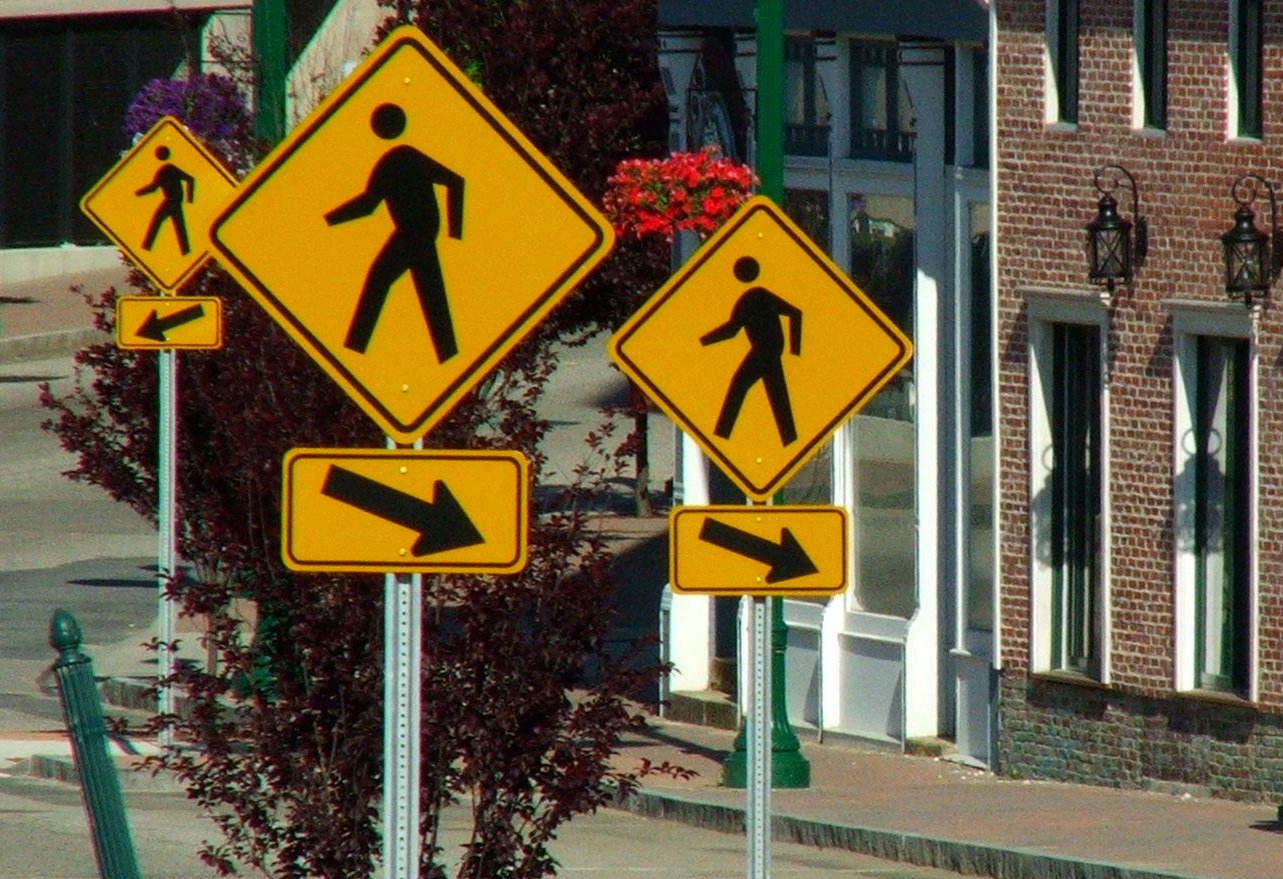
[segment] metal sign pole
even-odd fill
[[[159,401],[158,424],[158,547],[157,580],[159,589],[158,656],[158,672],[162,680],[169,678],[176,667],[172,644],[176,636],[177,602],[169,597],[167,587],[176,570],[176,500],[177,488],[176,469],[177,447],[177,352],[169,348],[158,353],[158,395]],[[171,684],[159,687],[157,711],[162,714],[172,714],[174,710],[174,693]],[[167,726],[162,728],[159,739],[162,748],[173,744],[173,730]]]
[[[754,596],[751,600],[752,614],[752,682],[748,721],[748,813],[747,818],[748,846],[747,879],[769,879],[771,857],[771,738],[771,699],[770,622],[769,599]]]
[[[383,837],[384,876],[388,879],[417,879],[419,872],[419,829],[420,707],[420,664],[422,597],[421,576],[388,574],[385,578],[385,631]]]
[[[386,574],[385,578],[384,665],[384,724],[383,835],[382,844],[385,879],[418,879],[420,855],[419,832],[420,751],[422,578],[419,574],[408,575]],[[389,439],[388,448],[396,448],[396,443]],[[420,440],[414,447],[423,448]]]

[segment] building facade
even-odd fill
[[[994,530],[989,81],[989,10],[975,0],[925,0],[895,4],[785,3],[785,210],[915,342],[915,359],[784,488],[783,502],[841,504],[851,512],[850,591],[831,600],[785,600],[788,713],[795,727],[902,747],[916,738],[955,738],[960,752],[985,766],[992,762],[996,654],[993,561]],[[669,98],[673,150],[717,144],[728,156],[752,163],[756,46],[750,0],[694,2],[660,1],[660,66]],[[718,680],[718,669],[740,657],[738,600],[673,595],[663,638],[675,668],[668,685],[674,694],[735,686]],[[736,501],[732,491],[687,440],[679,457],[678,499],[687,504]]]
[[[1236,799],[1278,798],[1283,789],[1283,473],[1277,465],[1283,404],[1283,318],[1267,287],[1229,296],[1224,238],[1244,205],[1261,231],[1270,231],[1274,187],[1283,185],[1283,76],[1283,20],[1283,10],[1254,0],[998,0],[996,10],[996,184],[1000,681],[998,768],[1008,774],[1129,787],[1194,785]],[[1089,280],[1086,223],[1110,212],[1102,193],[1109,192],[1132,235],[1130,276],[1101,284]]]
[[[120,261],[117,252],[78,208],[79,199],[119,158],[130,145],[122,127],[125,111],[140,88],[152,78],[178,76],[188,69],[214,70],[250,57],[253,0],[5,0],[0,11],[0,284],[70,275],[82,270],[112,267]],[[281,0],[286,14],[284,55],[291,71],[287,88],[288,120],[293,123],[338,82],[367,46],[384,12],[375,0]]]

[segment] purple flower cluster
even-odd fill
[[[148,131],[163,116],[174,116],[201,140],[231,157],[240,155],[247,146],[250,129],[250,115],[244,98],[233,80],[226,75],[207,73],[184,79],[156,78],[146,83],[134,98],[124,117],[123,130],[131,139]]]

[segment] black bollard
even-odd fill
[[[78,624],[72,615],[59,608],[51,618],[49,642],[59,655],[53,666],[87,813],[100,877],[104,879],[141,879],[130,831],[117,769],[109,753],[106,725],[90,658],[81,651],[82,635]]]

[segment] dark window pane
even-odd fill
[[[1248,514],[1250,499],[1250,447],[1248,381],[1249,348],[1246,340],[1199,337],[1197,349],[1197,385],[1195,405],[1195,532],[1198,653],[1196,659],[1198,686],[1211,689],[1228,690],[1246,694],[1248,686],[1249,596],[1250,592]]]
[[[1238,135],[1249,137],[1260,137],[1262,133],[1261,108],[1262,82],[1262,0],[1240,0],[1237,32],[1234,74],[1238,93]]]
[[[1097,531],[1100,512],[1100,388],[1097,380],[1099,356],[1099,331],[1093,326],[1056,324],[1053,331],[1053,396],[1050,414],[1053,443],[1051,543],[1054,605],[1053,666],[1094,676],[1099,674],[1097,619]]]
[[[38,30],[9,36],[7,40],[4,105],[5,169],[6,188],[4,201],[6,246],[27,246],[59,243],[59,186],[62,138],[61,113],[63,98],[61,62],[64,36],[60,31]]]
[[[1141,11],[1141,19],[1137,24],[1136,33],[1139,70],[1142,78],[1143,123],[1146,127],[1166,128],[1166,118],[1167,28],[1166,24],[1167,10],[1166,0],[1144,0]]]
[[[121,127],[125,109],[145,80],[174,75],[199,24],[178,28],[167,18],[115,16],[10,24],[0,28],[4,110],[0,125],[0,171],[5,183],[0,200],[0,247],[51,246],[64,242],[93,243],[104,239],[78,209],[79,198],[114,164],[128,144]]]

